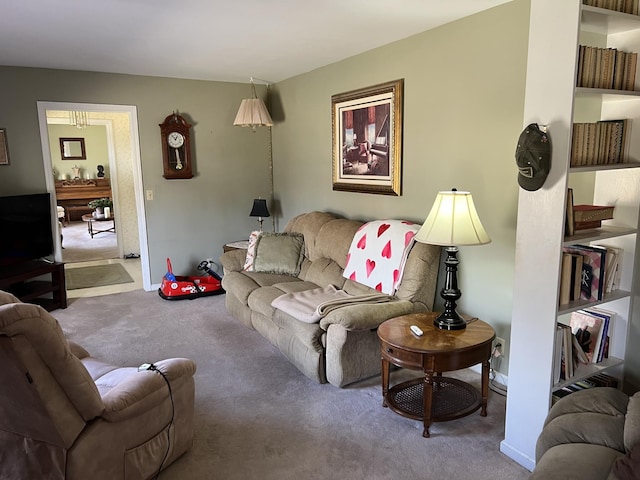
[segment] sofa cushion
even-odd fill
[[[640,392],[636,392],[633,396],[629,398],[625,419],[624,434],[624,444],[627,451],[637,447],[640,443]]]
[[[319,286],[325,286],[332,285],[340,289],[345,284],[345,279],[342,275],[343,270],[338,263],[329,258],[321,257],[312,262],[301,272],[300,276],[306,281],[311,282]]]
[[[304,254],[304,238],[302,234],[294,233],[267,233],[265,232],[258,236],[255,249],[254,270],[258,272],[281,274],[296,276],[299,274]]]
[[[538,462],[529,480],[566,480],[607,479],[613,464],[622,454],[612,449],[603,446],[580,443],[558,445],[548,450]]]
[[[298,278],[288,275],[280,275],[257,272],[238,272],[232,271],[224,274],[223,283],[227,296],[234,296],[244,305],[248,305],[248,297],[253,291],[263,286],[270,286],[278,283],[291,282],[299,282]]]
[[[291,219],[284,228],[284,232],[295,232],[303,234],[305,239],[305,256],[312,261],[321,256],[316,251],[316,238],[318,233],[324,224],[335,219],[334,215],[324,212],[313,211],[309,213],[301,214]]]
[[[314,349],[317,349],[321,344],[321,340],[325,332],[316,322],[312,324],[303,322],[280,310],[276,309],[273,318],[274,323],[279,326],[281,330],[285,330],[293,337],[297,338],[301,343]]]

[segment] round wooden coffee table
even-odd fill
[[[440,313],[419,313],[397,317],[382,323],[378,329],[378,334],[381,344],[383,405],[403,416],[424,421],[423,437],[429,437],[429,427],[432,422],[452,420],[469,414],[481,408],[481,415],[486,417],[489,379],[489,361],[495,332],[491,326],[479,319],[468,320],[467,327],[461,330],[441,330],[433,325],[433,321]],[[460,380],[441,376],[442,372],[453,371],[469,367],[482,363],[481,392],[471,385]],[[424,377],[404,382],[389,389],[390,363],[405,368],[424,371]],[[425,332],[419,338],[410,331],[411,324],[417,326]]]

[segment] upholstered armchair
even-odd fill
[[[177,358],[158,361],[149,369],[115,367],[93,358],[81,347],[67,341],[58,322],[40,306],[23,303],[8,293],[0,292],[0,479],[80,479],[85,480],[150,479],[190,448],[193,439],[194,383],[195,364],[191,360]]]

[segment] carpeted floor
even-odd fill
[[[71,290],[78,289],[135,282],[132,278],[121,264],[116,263],[110,264],[70,268],[65,269],[66,285],[67,290]]]
[[[192,449],[161,473],[160,480],[259,480],[336,479],[523,480],[529,477],[529,472],[499,451],[499,443],[504,437],[505,398],[491,391],[487,418],[476,413],[454,421],[433,424],[430,439],[423,439],[421,422],[404,418],[381,406],[380,377],[375,377],[340,390],[329,384],[320,385],[306,378],[257,332],[248,329],[228,314],[224,306],[224,295],[179,301],[163,301],[156,293],[139,291],[71,300],[68,309],[51,312],[59,321],[68,338],[84,346],[93,356],[120,365],[134,366],[170,357],[188,357],[196,361],[195,439]],[[400,370],[391,373],[392,383],[418,376],[419,372]],[[479,385],[479,374],[465,369],[454,375]]]
[[[93,238],[89,235],[86,222],[78,221],[74,221],[60,229],[63,238],[62,243],[63,248],[62,253],[62,258],[65,263],[71,263],[118,258],[119,254],[116,234],[111,232],[97,234]]]

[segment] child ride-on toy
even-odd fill
[[[193,299],[205,296],[221,294],[226,293],[221,286],[221,277],[215,272],[209,268],[207,261],[201,262],[197,268],[200,270],[204,270],[210,275],[206,276],[177,276],[173,274],[170,259],[167,257],[167,266],[168,270],[162,280],[161,286],[158,290],[159,296],[167,300]]]

